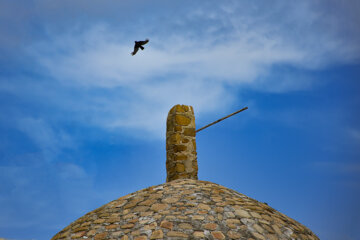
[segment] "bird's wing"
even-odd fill
[[[130,54],[135,55],[136,54],[139,48],[140,47],[134,46],[134,51]]]
[[[141,45],[144,45],[148,43],[149,41],[149,39],[144,40],[146,41],[141,41],[137,42]]]

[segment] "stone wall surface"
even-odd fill
[[[167,120],[166,137],[166,149],[167,153],[166,160],[167,178],[167,182],[178,179],[198,179],[198,170],[195,135],[195,122],[194,111],[191,106],[181,105],[175,105],[169,112]]]
[[[162,239],[214,239],[269,240],[284,239],[313,240],[320,239],[306,227],[263,203],[257,201],[235,191],[210,182],[187,179],[179,179],[163,184],[147,188],[125,196],[111,202],[85,215],[74,222],[53,237],[52,240],[69,239],[116,240],[114,239],[129,240]]]

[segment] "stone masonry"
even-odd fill
[[[147,188],[125,196],[111,202],[85,215],[69,225],[51,239],[54,240],[69,239],[114,240],[126,240],[169,239],[173,240],[200,239],[222,240],[227,239],[252,240],[316,240],[320,239],[306,227],[269,206],[228,188],[210,182],[187,179],[178,179],[167,183]]]
[[[175,105],[168,113],[166,133],[166,145],[167,157],[166,161],[167,177],[167,182],[178,179],[198,179],[198,174],[197,176],[198,169],[196,148],[195,131],[195,120],[193,106],[179,105]]]

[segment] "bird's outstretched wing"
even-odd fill
[[[139,47],[135,45],[134,47],[134,51],[130,54],[134,56],[137,52],[139,48]]]
[[[148,43],[149,41],[149,39],[144,40],[146,41],[141,41],[137,42],[141,45],[144,45]]]

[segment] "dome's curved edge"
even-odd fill
[[[178,194],[180,186],[184,186],[183,190],[188,190],[190,195],[182,194],[186,203],[186,196],[191,197],[192,188],[209,192],[209,198],[203,194],[201,201],[212,201],[210,206],[206,207],[203,203],[195,203],[205,208],[202,212],[208,209],[210,215],[204,215],[206,219],[213,219],[214,209],[225,209],[230,207],[233,212],[229,211],[224,219],[226,223],[224,226],[219,226],[208,233],[210,239],[213,234],[217,234],[217,230],[222,230],[227,232],[218,231],[218,236],[228,236],[232,234],[236,238],[236,230],[244,232],[248,231],[257,239],[261,239],[260,235],[255,235],[264,233],[270,236],[277,234],[280,235],[293,235],[299,232],[299,238],[294,239],[318,239],[316,235],[309,229],[300,223],[271,207],[267,205],[236,191],[208,181],[198,180],[181,179],[145,188],[116,199],[88,213],[74,221],[58,233],[51,239],[65,239],[78,236],[93,239],[108,239],[106,238],[96,238],[100,232],[104,235],[108,236],[107,231],[111,234],[115,231],[125,233],[118,236],[127,236],[128,230],[120,221],[116,222],[102,222],[103,219],[110,219],[110,212],[118,216],[130,213],[135,209],[142,210],[146,209],[155,212],[154,217],[158,217],[162,220],[167,218],[167,214],[162,214],[172,207],[174,211],[182,208],[174,205],[182,203],[171,202],[175,200],[167,200],[171,194]],[[165,193],[163,197],[157,199],[158,203],[146,206],[143,196],[151,197],[152,194],[157,194],[165,188],[169,188],[170,194]],[[154,230],[171,237],[174,231],[161,230],[161,221]],[[228,224],[232,218],[235,223],[243,226],[242,230],[237,226]],[[267,228],[265,223],[270,223],[275,222],[272,228]],[[201,235],[199,231],[195,231],[191,236],[196,238],[195,234]],[[140,195],[140,201],[134,203],[133,200]],[[254,226],[258,228],[258,232],[255,231],[251,232]],[[105,231],[91,231],[95,229],[101,228]],[[283,230],[275,228],[277,223]],[[139,216],[144,212],[135,212]],[[161,209],[163,205],[167,205],[167,208]],[[109,230],[111,225],[115,230]],[[103,225],[97,225],[96,220],[99,224],[103,223]],[[142,236],[146,236],[146,234],[138,234]],[[135,221],[136,218],[128,219]],[[205,229],[210,226],[204,225]],[[174,192],[171,187],[176,188]],[[168,217],[173,213],[169,212]],[[262,212],[267,212],[263,216]],[[138,229],[142,226],[138,224]],[[147,237],[151,237],[150,232]],[[192,194],[197,193],[193,190]],[[286,234],[280,231],[288,232]],[[136,239],[131,236],[130,239]],[[220,197],[223,195],[228,197]],[[189,210],[193,209],[189,206]],[[285,227],[289,226],[288,230]],[[165,202],[170,201],[169,204]],[[244,226],[247,226],[246,230]],[[174,230],[180,230],[175,228]]]

